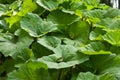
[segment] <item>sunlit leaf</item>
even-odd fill
[[[57,9],[58,5],[58,2],[55,0],[36,0],[37,4],[39,5],[47,10],[51,11],[52,10]]]

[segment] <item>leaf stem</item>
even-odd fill
[[[60,69],[59,76],[58,75],[58,80],[61,80],[62,70],[63,69]]]

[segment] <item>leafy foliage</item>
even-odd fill
[[[120,80],[120,22],[120,10],[112,8],[104,4],[100,4],[100,0],[0,0],[0,80]]]

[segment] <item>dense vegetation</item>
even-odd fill
[[[120,9],[114,9],[104,4],[100,4],[100,0],[0,0],[0,58],[0,80],[120,80]]]

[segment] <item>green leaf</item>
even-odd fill
[[[99,18],[103,18],[103,13],[105,13],[105,11],[104,10],[94,9],[96,10],[85,11],[83,12],[83,16],[88,17]]]
[[[120,26],[120,20],[118,19],[105,18],[103,19],[101,19],[101,21],[100,21],[94,25],[101,28],[105,28],[103,29],[107,31],[110,29],[111,30],[115,30],[120,29],[119,24]],[[110,23],[111,23],[111,24],[110,25]]]
[[[29,47],[33,40],[26,32],[22,30],[18,30],[16,33],[16,35],[8,34],[0,34],[0,51],[5,55],[3,56],[8,56],[15,57],[13,55],[17,53],[22,52],[22,50]]]
[[[85,2],[89,5],[91,5],[95,6],[99,4],[100,2],[100,0],[82,0]]]
[[[88,23],[81,20],[79,21],[74,23],[70,25],[69,29],[68,30],[69,37],[72,39],[76,39],[77,38],[78,39],[79,38],[81,42],[85,42],[88,41],[89,37],[88,39],[89,36],[90,26]]]
[[[94,30],[90,32],[90,37],[89,35],[90,40],[102,40],[102,36],[107,32],[105,31],[101,28],[95,28]]]
[[[47,10],[51,11],[57,9],[58,7],[58,2],[55,0],[36,0],[36,3],[40,6]]]
[[[24,17],[23,18],[21,21],[21,28],[27,31],[31,36],[35,37],[39,37],[46,34],[50,32],[52,32],[56,30],[57,30],[57,25],[52,23],[51,21],[43,21],[38,15],[30,13],[29,13]]]
[[[51,50],[52,50],[61,44],[61,40],[59,38],[52,36],[45,36],[41,38],[39,38],[37,42],[47,48]]]
[[[102,75],[101,74],[99,79],[102,80],[118,80],[117,76],[116,78],[114,74],[106,73]]]
[[[8,74],[8,79],[6,80],[50,80],[50,78],[48,74],[47,65],[41,62],[28,62],[24,64],[20,66],[21,67],[17,70],[14,70],[14,71]]]
[[[81,53],[77,53],[77,49],[72,46],[68,45],[60,45],[62,46],[58,46],[58,47],[54,49],[54,53],[56,53],[48,56],[45,56],[41,58],[38,59],[38,61],[41,61],[47,64],[48,68],[49,68],[52,69],[50,68],[54,69],[58,69],[70,67],[75,65],[78,64],[82,63],[88,60],[88,56],[85,55]]]
[[[94,74],[90,72],[86,72],[86,73],[81,72],[80,74],[79,72],[79,76],[78,74],[77,80],[116,80],[115,76],[111,74],[107,73],[102,75],[94,75]]]
[[[8,9],[6,5],[0,4],[0,17],[6,13]]]
[[[117,77],[119,77],[120,75],[120,70],[119,72],[120,66],[120,56],[115,55],[117,54],[112,54],[110,55],[102,55],[92,56],[91,59],[90,59],[93,64],[94,68],[98,74],[102,74],[103,73],[108,72],[116,76]]]
[[[53,11],[48,15],[47,20],[50,21],[55,22],[53,23],[59,24],[68,25],[73,23],[79,20],[79,17],[74,14],[71,14],[63,12],[59,10],[54,10],[56,11]],[[58,17],[58,15],[59,15],[59,16]]]
[[[111,52],[116,54],[119,55],[120,55],[120,46],[111,46],[110,49]]]
[[[23,49],[23,50],[19,52],[20,51],[16,52],[17,53],[13,55],[14,60],[15,58],[16,64],[19,63],[23,63],[27,61],[32,58],[33,58],[34,54],[33,53],[29,48],[27,48]]]
[[[33,1],[32,0],[24,0],[22,5],[21,4],[20,11],[17,12],[15,15],[13,14],[9,17],[8,18],[5,18],[6,22],[9,23],[10,27],[15,23],[19,22],[20,21],[22,16],[26,15],[28,12],[31,12],[34,11],[37,7],[36,3]],[[14,13],[14,12],[13,13]]]
[[[85,54],[90,55],[97,55],[100,54],[98,55],[103,54],[111,54],[111,52],[109,51],[107,51],[107,45],[106,47],[103,43],[99,42],[92,42],[84,47],[80,47],[80,51]]]
[[[9,28],[11,28],[13,24],[17,23],[18,22],[21,20],[21,17],[17,15],[14,15],[8,18],[5,18],[7,24],[8,23],[9,24]]]
[[[119,37],[120,33],[120,30],[112,30],[114,31],[110,31],[103,36],[102,35],[103,39],[104,40],[113,45],[120,46],[120,35]]]
[[[16,0],[18,1],[15,1],[11,4],[10,4],[9,8],[15,11],[12,12],[16,11],[15,12],[17,12],[17,10],[21,7],[22,1],[20,0]],[[9,12],[8,11],[8,13],[9,13]],[[13,14],[14,14],[14,13],[13,12]]]
[[[20,11],[19,11],[17,15],[22,16],[23,16],[29,12],[31,12],[37,9],[37,5],[34,0],[24,0]]]
[[[5,31],[8,29],[8,26],[6,22],[4,21],[6,20],[0,20],[0,29],[4,29],[2,30]]]
[[[53,52],[51,51],[45,47],[36,42],[33,44],[32,45],[32,50],[34,54],[35,57],[38,58],[45,56],[47,56],[51,54]]]
[[[83,2],[76,2],[71,5],[71,10],[75,10],[74,11],[78,10],[82,10],[87,9],[87,8]]]
[[[77,78],[77,80],[99,80],[98,77],[93,74],[89,72],[84,73],[82,72],[80,73],[79,74]]]
[[[74,40],[67,38],[63,38],[63,43],[67,45],[71,45],[75,47],[80,47],[83,43],[80,42],[82,41],[75,39]]]
[[[6,58],[5,61],[3,59],[2,65],[0,62],[0,75],[5,72],[8,73],[15,69],[14,67],[15,61],[14,60],[10,58]],[[1,58],[0,60],[1,62]],[[9,68],[8,66],[9,64]],[[0,79],[1,79],[1,78],[0,77]]]
[[[120,15],[120,10],[118,9],[110,8],[107,10],[106,11],[103,16],[106,18],[108,18],[106,17],[112,18],[116,17]]]

